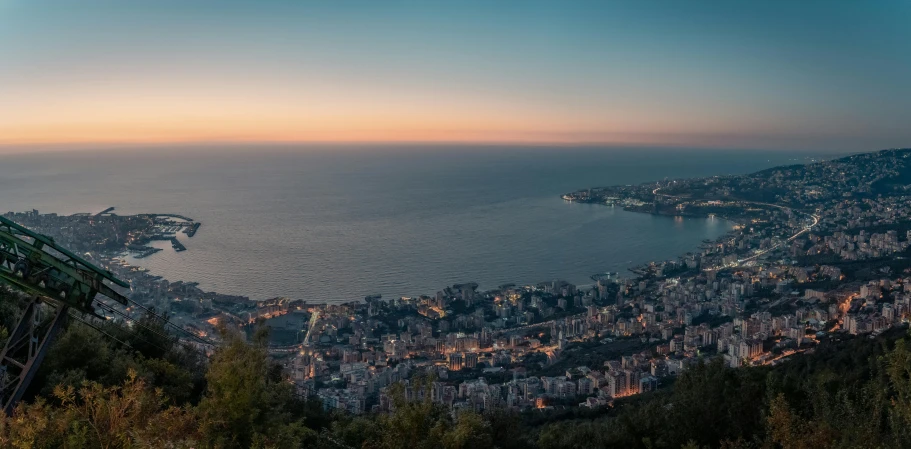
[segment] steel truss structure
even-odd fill
[[[129,284],[116,278],[109,271],[101,269],[58,245],[49,237],[35,233],[5,218],[0,216],[0,281],[33,297],[0,354],[0,407],[9,414],[21,398],[41,363],[55,335],[63,326],[69,311],[97,316],[94,306],[98,293],[123,305],[127,305],[127,299],[104,282],[107,281],[117,286],[128,288]]]

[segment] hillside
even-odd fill
[[[319,404],[295,397],[263,349],[260,338],[248,344],[235,335],[209,359],[169,340],[112,325],[103,329],[122,343],[77,323],[71,324],[55,344],[26,404],[21,404],[12,417],[0,417],[0,447],[277,447],[473,448],[484,447],[592,448],[597,447],[905,447],[911,427],[911,350],[906,329],[897,329],[873,339],[845,336],[823,342],[814,353],[801,355],[779,366],[732,369],[715,362],[700,363],[680,376],[672,389],[618,402],[615,407],[598,411],[529,412],[520,414],[505,411],[463,412],[454,417],[440,406],[426,401],[399,402],[393,414],[356,417],[325,414]],[[16,310],[17,294],[3,293],[0,305],[5,312]],[[4,313],[3,327],[9,326],[11,314]]]

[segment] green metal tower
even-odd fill
[[[55,335],[61,328],[70,310],[95,316],[94,307],[98,293],[125,306],[128,299],[104,283],[108,281],[117,286],[128,288],[129,284],[116,278],[109,271],[99,268],[56,244],[52,238],[31,231],[5,218],[0,216],[0,281],[33,296],[24,313],[0,354],[0,408],[9,415],[23,395],[41,363]]]

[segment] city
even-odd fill
[[[0,448],[353,449],[901,449],[911,445],[911,1],[568,1],[220,1],[0,0]]]
[[[911,242],[911,201],[901,181],[911,172],[911,150],[887,150],[801,166],[776,168],[748,175],[660,181],[641,185],[587,189],[562,196],[564,200],[619,205],[631,211],[676,216],[710,216],[735,222],[734,230],[716,241],[704,241],[697,251],[631,269],[633,278],[611,273],[593,276],[594,285],[580,286],[557,280],[528,286],[506,285],[482,292],[472,283],[449,286],[432,295],[386,299],[375,296],[342,304],[313,304],[289,298],[260,300],[203,291],[194,283],[170,282],[122,261],[124,251],[148,251],[143,245],[152,239],[169,239],[168,231],[200,228],[162,216],[75,215],[10,213],[5,216],[75,247],[131,283],[129,297],[168,315],[169,319],[210,342],[217,342],[219,325],[248,331],[262,324],[272,329],[270,354],[284,365],[287,377],[303,397],[318,397],[326,407],[356,414],[393,407],[389,394],[399,383],[413,400],[428,397],[452,410],[523,409],[608,406],[617,399],[654,390],[701,359],[721,357],[729,367],[782,363],[795,354],[813,351],[818,342],[839,333],[874,335],[907,323],[911,305],[911,260],[905,255]],[[128,316],[142,311],[122,308]],[[193,341],[203,351],[211,346]]]

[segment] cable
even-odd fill
[[[100,302],[96,304],[102,309],[113,313],[152,333],[158,336],[169,340],[175,337],[169,334],[163,334],[150,327],[145,325],[137,320],[124,313],[117,310],[111,306]]]
[[[113,313],[123,318],[124,320],[129,321],[136,325],[141,327],[163,338],[172,338],[173,336],[169,334],[163,334],[150,327],[143,324],[136,319],[125,313],[118,310],[111,306],[104,303],[97,303],[98,306],[104,311]]]
[[[111,335],[102,329],[94,325],[83,319],[77,315],[70,313],[69,316],[75,319],[85,325],[101,333],[109,338],[114,341],[132,350],[137,351],[132,346],[122,341]]]
[[[92,325],[85,319],[77,318],[83,323],[92,327],[102,333],[118,342],[127,345],[131,349],[138,352],[142,352],[132,346],[122,341],[117,339],[108,333],[104,331],[99,328]],[[133,336],[137,338],[143,342],[161,351],[166,354],[169,350],[138,335]]]
[[[134,300],[128,298],[128,301],[133,304],[145,311],[151,315],[160,319],[163,320],[164,323],[169,325],[206,345],[215,346],[214,343],[208,341],[194,334],[171,322],[165,318],[155,313],[155,312],[139,303]]]
[[[131,321],[135,324],[166,339],[171,340],[173,337],[169,335],[164,335],[154,331],[154,330],[143,325],[137,321],[124,314],[120,313],[115,310],[110,310],[113,312],[118,313],[126,319]],[[164,354],[170,351],[156,343],[145,338],[138,334],[134,333],[132,336],[151,346],[161,350]]]

